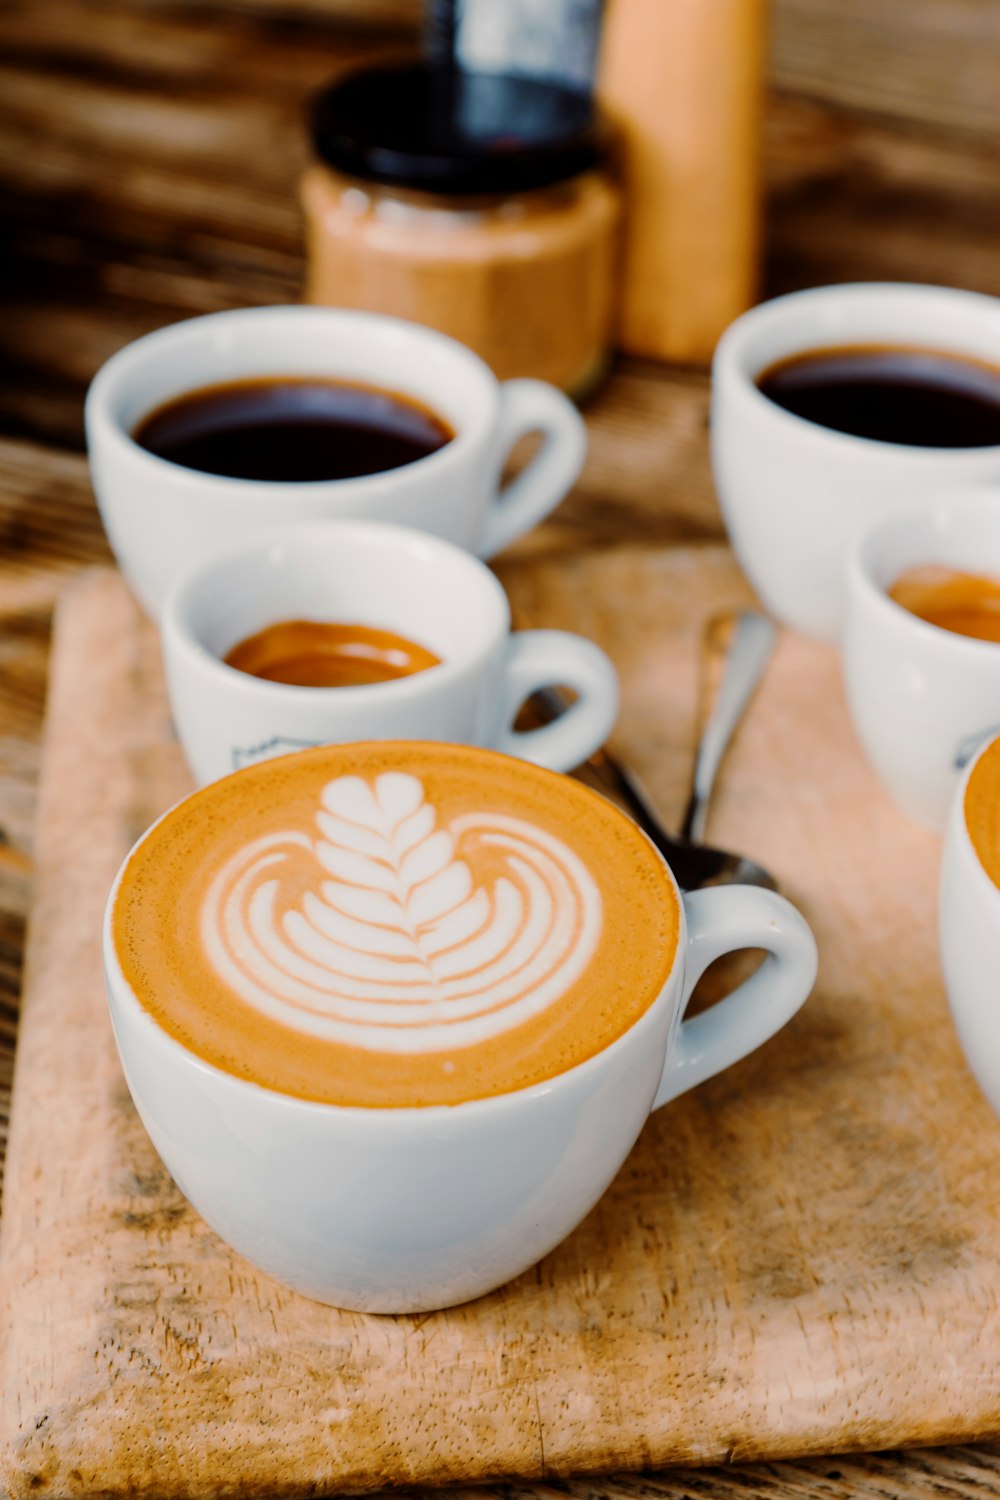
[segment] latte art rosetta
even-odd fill
[[[293,1097],[337,1106],[375,1108],[447,1106],[497,1096],[560,1076],[598,1054],[638,1021],[670,982],[681,930],[681,910],[669,872],[649,841],[621,811],[580,782],[478,747],[436,742],[371,742],[317,747],[258,762],[203,788],[168,812],[138,843],[122,870],[108,915],[123,977],[153,1022],[206,1063],[244,1081]]]
[[[584,863],[559,838],[529,822],[498,812],[457,815],[443,828],[419,777],[388,771],[370,781],[349,774],[328,781],[314,819],[319,836],[296,829],[263,835],[229,858],[208,889],[200,916],[206,954],[220,978],[243,1002],[301,1032],[378,1052],[420,1053],[472,1046],[515,1028],[555,1004],[583,974],[596,949],[603,918],[601,893]]]

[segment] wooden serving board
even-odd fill
[[[849,732],[834,652],[786,634],[725,767],[710,834],[768,863],[814,925],[822,954],[818,991],[788,1029],[746,1061],[653,1117],[613,1186],[578,1231],[536,1268],[494,1295],[443,1314],[390,1318],[340,1313],[286,1292],[229,1251],[199,1220],[162,1169],[131,1106],[114,1054],[103,995],[98,934],[106,890],[133,837],[188,786],[167,715],[156,639],[115,574],[98,569],[73,585],[59,608],[37,842],[38,867],[0,1244],[0,1464],[12,1496],[275,1497],[426,1483],[755,1458],[977,1438],[1000,1430],[1000,1128],[966,1071],[949,1020],[936,954],[936,839],[904,822],[884,798]],[[503,573],[518,608],[535,623],[575,626],[602,641],[621,668],[625,704],[616,745],[676,817],[690,776],[707,630],[747,596],[727,552],[717,549],[667,552],[628,550],[512,565]]]

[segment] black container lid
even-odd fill
[[[605,128],[588,96],[552,83],[528,77],[435,68],[421,62],[362,70],[334,82],[315,99],[312,110],[312,135],[318,155],[335,168],[360,178],[445,195],[510,194],[563,181],[593,167],[603,158],[607,144]]]

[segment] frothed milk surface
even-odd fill
[[[112,913],[115,946],[125,977],[154,1020],[191,1051],[236,1076],[303,1099],[372,1107],[452,1104],[506,1092],[551,1078],[597,1053],[630,1027],[655,999],[669,975],[678,941],[679,915],[674,888],[659,857],[636,827],[610,803],[576,782],[490,752],[433,744],[326,747],[254,766],[205,788],[167,815],[134,852],[123,873]]]
[[[996,886],[1000,887],[1000,740],[993,742],[984,752],[973,769],[966,787],[964,809],[967,829],[976,854],[987,874]]]

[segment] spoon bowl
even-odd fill
[[[587,769],[593,773],[584,777],[594,788],[618,801],[644,831],[666,860],[681,889],[689,891],[707,886],[731,884],[752,885],[776,891],[777,883],[771,873],[758,863],[743,855],[716,848],[682,836],[669,833],[662,822],[649,795],[635,774],[603,749],[590,758]]]

